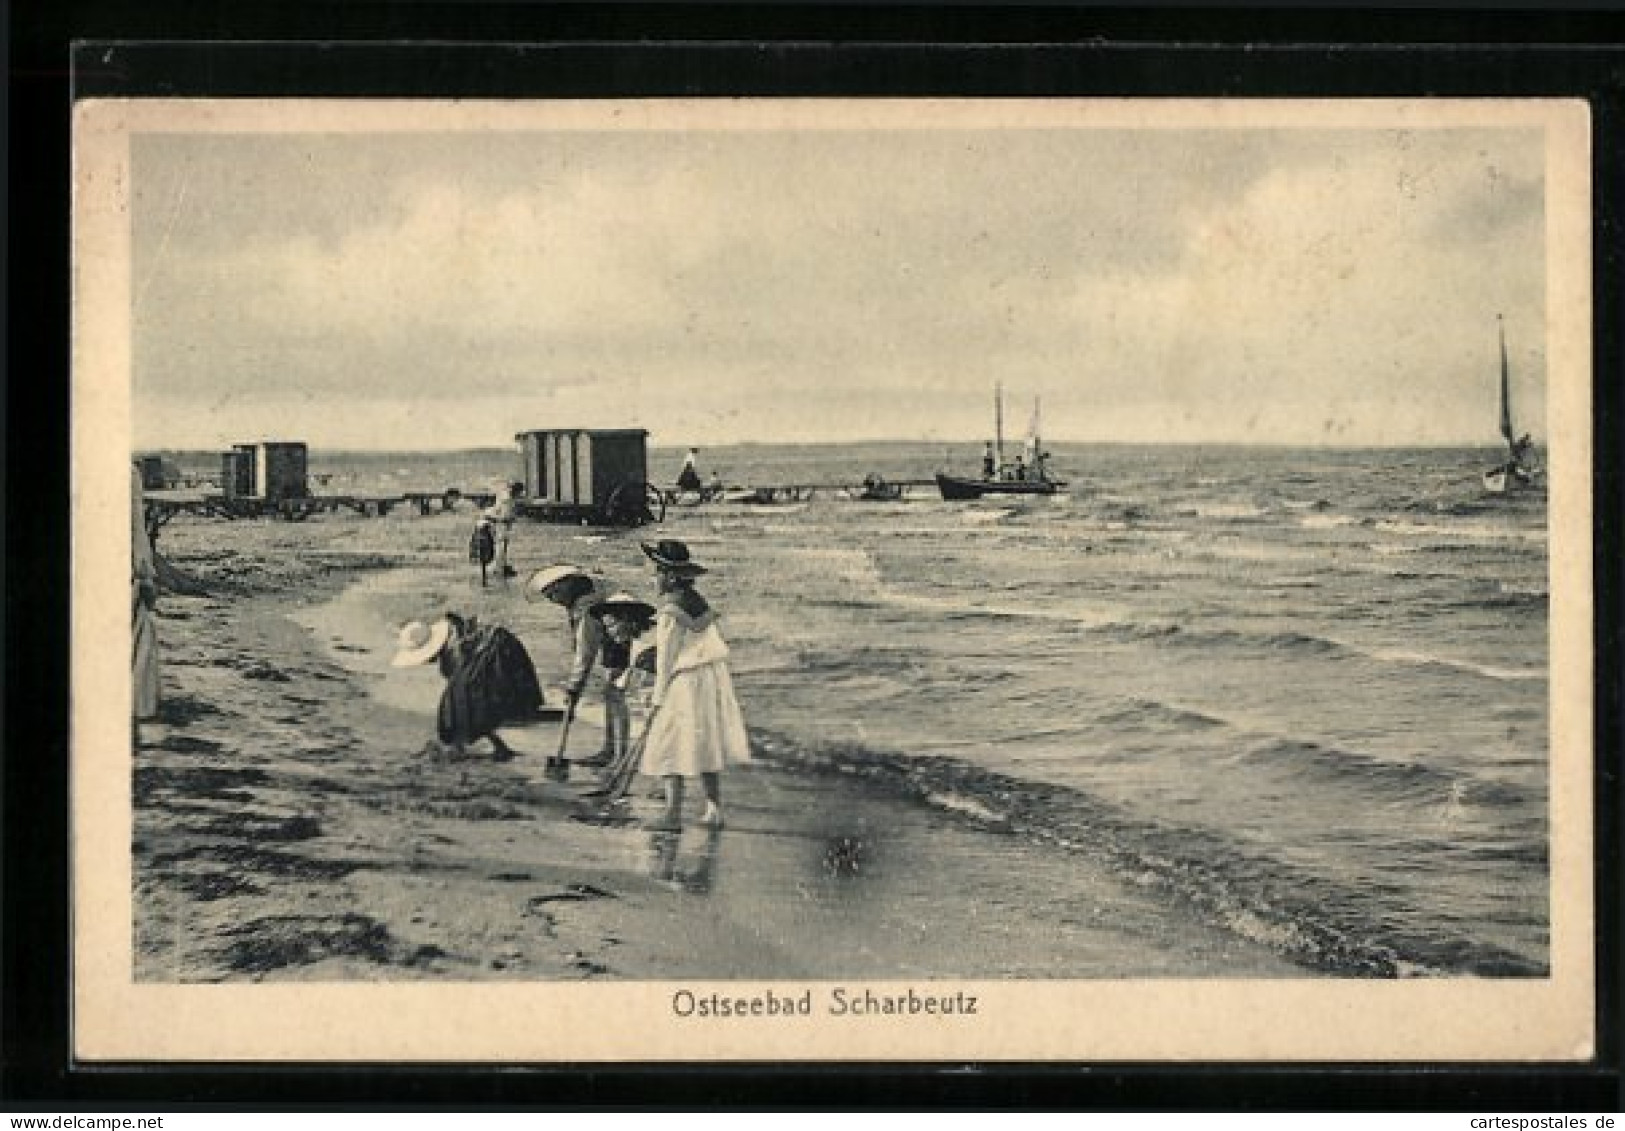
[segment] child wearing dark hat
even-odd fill
[[[657,571],[660,593],[654,624],[656,658],[651,713],[643,744],[642,772],[663,779],[666,809],[649,827],[660,831],[680,829],[685,780],[699,777],[707,801],[700,823],[715,829],[723,825],[719,776],[726,767],[751,762],[748,736],[727,663],[729,649],[719,629],[717,614],[695,587],[695,579],[708,571],[692,559],[687,545],[674,539],[642,546]]]
[[[656,612],[655,606],[623,592],[606,598],[590,606],[588,613],[601,623],[604,640],[602,654],[608,688],[616,691],[620,717],[607,736],[612,748],[602,778],[603,788],[595,792],[613,801],[625,793],[637,771],[635,759],[639,749],[632,744],[629,699],[645,678],[654,672],[655,649],[652,636]]]

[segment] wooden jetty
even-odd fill
[[[228,520],[263,519],[303,521],[317,514],[349,510],[364,517],[383,517],[398,507],[415,509],[420,515],[451,511],[465,501],[480,510],[495,502],[496,492],[450,488],[440,491],[410,491],[399,494],[328,494],[273,498],[191,490],[157,490],[144,493],[145,520],[150,535],[155,536],[163,526],[180,514]]]
[[[668,506],[695,506],[704,504],[781,505],[809,501],[820,496],[832,496],[857,501],[904,501],[916,491],[928,488],[935,489],[935,481],[931,479],[888,480],[872,475],[860,483],[804,483],[798,484],[734,486],[712,485],[689,489],[674,487],[664,489],[662,495]]]
[[[466,491],[456,488],[448,488],[440,492],[412,491],[404,492],[400,499],[404,504],[415,507],[420,515],[428,515],[436,510],[443,512],[454,510],[459,502],[466,501],[481,509],[493,506],[498,494],[493,491]]]
[[[180,513],[229,520],[271,518],[299,522],[318,514],[350,510],[364,517],[383,517],[398,507],[416,508],[417,513],[448,512],[465,501],[480,509],[491,506],[498,496],[494,490],[465,490],[451,486],[438,491],[415,490],[392,494],[311,493],[309,484],[312,477],[324,488],[331,482],[331,474],[309,474],[307,446],[303,442],[268,441],[238,444],[221,453],[220,476],[194,479],[187,487],[179,488],[170,481],[159,457],[139,455],[135,461],[142,474],[145,491],[145,522],[151,536]]]

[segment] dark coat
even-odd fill
[[[490,524],[483,522],[477,525],[471,537],[469,555],[471,560],[483,565],[489,565],[495,556],[495,540],[494,533]]]
[[[467,744],[486,736],[501,726],[527,722],[536,718],[542,701],[541,688],[534,666],[523,644],[504,627],[479,625],[471,619],[440,655],[441,670],[447,682],[439,704],[437,726],[441,742]]]

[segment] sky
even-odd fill
[[[1357,445],[1496,444],[1497,314],[1504,314],[1518,426],[1544,436],[1545,192],[1541,133],[1526,129],[619,130],[294,133],[136,133],[131,144],[131,276],[136,446],[212,449],[257,439],[300,439],[318,448],[423,449],[508,446],[516,432],[549,427],[644,427],[657,445],[898,439],[978,445],[991,434],[992,387],[1005,386],[1007,432],[1023,430],[1034,398],[1042,398],[1044,437],[1055,442],[1209,442]]]

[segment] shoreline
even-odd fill
[[[516,595],[459,591],[461,517],[232,525],[232,548],[219,550],[204,524],[168,530],[160,548],[222,595],[159,601],[167,722],[143,728],[135,756],[135,973],[138,981],[327,980],[830,979],[1224,977],[1304,978],[1315,974],[1259,944],[1203,923],[1091,858],[1055,852],[968,813],[928,804],[865,776],[776,761],[771,754],[723,779],[729,826],[718,834],[687,826],[680,836],[645,832],[634,823],[578,821],[578,789],[542,779],[558,730],[549,723],[509,733],[521,756],[511,763],[422,757],[440,684],[434,672],[389,670],[394,617],[453,601],[492,616]],[[547,686],[555,659],[533,631],[524,634]],[[659,808],[642,778],[630,794],[635,819]],[[573,752],[595,749],[596,731],[578,725]]]

